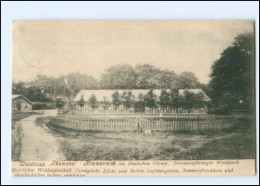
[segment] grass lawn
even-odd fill
[[[18,161],[20,160],[21,150],[21,145],[22,129],[20,123],[18,121],[25,118],[38,113],[32,112],[13,112],[12,115],[12,129],[11,133],[12,137],[11,141],[12,143],[11,147],[12,149],[12,161]]]
[[[73,161],[96,160],[184,160],[237,159],[248,159],[255,158],[255,129],[249,120],[244,120],[243,122],[245,127],[239,127],[235,129],[218,130],[191,132],[187,132],[181,131],[177,132],[154,132],[152,136],[145,136],[143,133],[139,134],[132,132],[100,132],[96,131],[88,132],[71,130],[56,126],[51,123],[46,124],[51,130],[51,132],[56,136],[60,143],[60,147],[65,155],[67,160]]]
[[[36,112],[12,112],[12,122],[15,122],[30,116],[30,115],[37,114]]]
[[[16,122],[12,122],[12,132],[11,130],[12,140],[11,138],[12,146],[11,144],[12,152],[11,150],[12,154],[11,155],[12,161],[18,161],[20,160],[21,150],[21,141],[22,133],[22,129],[20,124]]]

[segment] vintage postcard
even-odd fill
[[[18,176],[178,176],[244,176],[255,175],[256,155],[255,84],[255,36],[253,20],[194,20],[190,21],[164,20],[109,20],[53,21],[13,21],[12,34],[12,119],[11,127],[12,143],[12,161],[11,176]]]

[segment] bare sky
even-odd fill
[[[253,32],[253,21],[13,21],[13,56],[12,60],[13,68],[13,78],[16,80],[31,80],[38,74],[52,76],[64,75],[69,72],[74,72],[78,71],[99,78],[102,72],[107,68],[113,65],[122,64],[127,64],[132,65],[148,63],[160,68],[172,70],[178,74],[184,71],[193,71],[200,81],[207,84],[209,80],[210,69],[214,61],[218,59],[222,51],[231,44],[236,35],[245,32]]]

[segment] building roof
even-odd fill
[[[18,95],[12,95],[12,100],[13,100],[17,98],[21,97],[25,100],[32,105],[33,103],[28,99],[24,96],[20,94],[16,94]]]
[[[114,90],[108,89],[103,89],[99,90],[82,90],[75,96],[74,101],[78,101],[80,100],[82,96],[85,101],[88,101],[90,97],[90,96],[95,95],[98,102],[99,101],[104,101],[104,99],[107,101],[112,101],[112,94],[113,94],[117,91],[121,94],[125,91],[131,91],[135,98],[136,96],[136,98],[140,95],[138,94],[142,94],[144,95],[148,93],[150,89],[112,89]],[[179,92],[180,95],[184,95],[184,91],[186,90],[188,91],[196,94],[201,93],[204,95],[204,100],[206,101],[210,101],[210,98],[200,89],[180,89]],[[161,89],[153,89],[153,93],[157,96],[159,97],[161,93]],[[170,92],[170,89],[166,89],[167,92]]]
[[[14,99],[22,95],[12,95],[12,99]]]

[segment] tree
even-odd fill
[[[195,99],[195,94],[186,90],[185,89],[184,93],[183,108],[187,109],[188,111],[192,108],[193,108],[194,101]]]
[[[78,72],[73,72],[66,75],[63,75],[56,78],[52,78],[53,83],[54,94],[57,95],[63,95],[64,93],[64,86],[66,86],[65,93],[66,96],[74,96],[82,89],[98,89],[98,81],[94,78],[85,74],[82,74]],[[66,77],[68,84],[64,85],[64,80]]]
[[[140,93],[138,96],[138,97],[134,104],[135,108],[135,112],[144,112],[145,110],[145,96],[144,95]]]
[[[38,87],[36,87],[32,86],[27,88],[23,91],[23,95],[32,101],[37,102],[48,102],[50,101],[50,97],[49,99],[44,92]]]
[[[153,93],[153,89],[150,89],[148,93],[146,95],[144,101],[145,99],[145,105],[149,108],[155,108],[159,107],[157,105],[157,96]]]
[[[178,78],[177,74],[172,71],[168,70],[160,70],[160,72],[158,72],[156,78],[158,82],[158,84],[156,88],[163,89],[169,89],[177,86],[177,82]]]
[[[137,88],[141,89],[156,88],[168,88],[176,86],[177,76],[173,71],[167,70],[162,70],[153,66],[148,64],[143,64],[145,65],[138,65],[134,68],[128,65],[119,65],[108,68],[101,78],[100,83],[101,88],[116,89],[133,89]]]
[[[197,94],[190,92],[186,90],[185,92],[184,90],[183,107],[188,110],[189,110],[193,108],[200,108],[204,107],[205,103],[204,101],[204,97],[203,93],[199,93]]]
[[[116,65],[118,66],[113,66],[107,69],[105,73],[103,74],[102,74],[100,83],[101,87],[101,88],[116,89],[130,89],[135,88],[136,82],[136,75],[132,67],[128,65]]]
[[[56,107],[60,109],[62,109],[66,104],[66,100],[62,97],[57,97],[56,100]]]
[[[203,93],[197,93],[199,94],[195,94],[193,104],[193,108],[201,108],[205,106],[204,96]]]
[[[177,108],[179,108],[183,106],[183,97],[179,95],[178,89],[171,89],[170,94],[170,106],[172,109]]]
[[[43,75],[37,75],[35,79],[36,80],[31,81],[29,84],[30,87],[36,87],[41,90],[42,93],[54,93],[54,89],[55,87],[53,85],[53,78]]]
[[[198,80],[194,73],[190,72],[184,72],[179,75],[176,85],[176,88],[181,89],[188,89],[197,88],[199,84]]]
[[[125,90],[121,96],[121,101],[125,108],[127,108],[127,109],[133,106],[134,104],[134,94],[133,96],[132,91],[128,91],[127,93]]]
[[[21,94],[28,98],[30,101],[37,102],[47,102],[51,101],[51,99],[47,97],[43,90],[38,86],[33,86],[32,84],[28,83],[26,83],[21,81],[19,82],[13,82],[12,85],[12,94]]]
[[[161,92],[159,99],[159,105],[163,108],[165,109],[166,108],[170,105],[170,97],[166,90],[162,89]]]
[[[246,110],[249,112],[253,110],[254,98],[254,67],[255,63],[254,48],[254,35],[251,33],[245,33],[237,36],[234,40],[233,44],[225,49],[221,54],[221,56],[218,60],[214,62],[210,76],[211,80],[209,84],[210,90],[210,94],[214,108],[223,108],[229,111],[236,109]]]
[[[37,77],[32,81],[28,83],[28,87],[36,87],[46,94],[47,93],[57,95],[63,95],[64,93],[64,85],[65,87],[64,81],[65,77],[67,79],[68,83],[66,86],[65,93],[66,96],[73,96],[77,93],[82,89],[95,89],[99,88],[98,81],[94,78],[85,74],[82,74],[78,72],[73,72],[66,75],[62,75],[57,77],[50,77],[42,75],[37,75]]]
[[[20,81],[18,82],[12,82],[12,94],[24,94],[24,92],[26,88],[25,87],[25,82]]]
[[[98,107],[98,103],[95,95],[93,95],[95,94],[91,95],[88,101],[88,103],[91,109],[93,110]]]
[[[112,94],[112,103],[114,107],[114,108],[116,111],[121,104],[122,104],[119,93],[118,92],[117,90],[116,92]]]
[[[160,69],[157,68],[153,66],[148,64],[143,64],[145,65],[137,65],[135,68],[135,72],[137,76],[136,82],[136,86],[139,88],[145,89],[152,88],[158,88],[160,83],[159,82],[160,74]]]
[[[98,85],[98,81],[94,78],[91,76],[85,75],[87,74],[82,74],[78,72],[73,72],[66,75],[67,82],[68,80],[68,85],[67,85],[69,89],[75,91],[73,92],[77,93],[82,89],[95,89],[99,88]],[[64,81],[65,76],[63,79],[63,83]]]
[[[78,105],[81,107],[81,111],[83,106],[84,106],[85,102],[83,95],[81,95],[81,99],[78,101]]]

